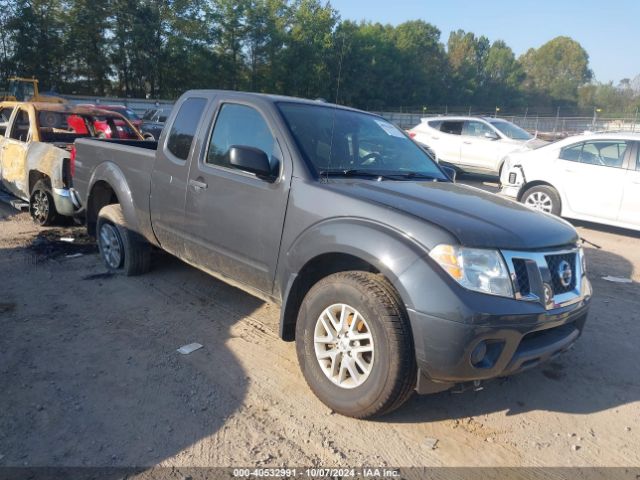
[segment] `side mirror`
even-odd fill
[[[273,178],[271,166],[267,154],[263,151],[254,147],[244,146],[239,146],[233,145],[229,151],[229,157],[230,165],[238,169],[254,174],[260,178],[267,179]]]
[[[440,165],[441,168],[450,180],[455,183],[457,172],[453,167],[442,165]]]
[[[484,137],[490,140],[497,140],[500,138],[496,133],[492,132],[485,132],[484,135]]]

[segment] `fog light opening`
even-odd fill
[[[471,361],[472,365],[476,367],[481,365],[486,356],[487,352],[487,346],[485,342],[481,340],[472,352],[471,357]]]

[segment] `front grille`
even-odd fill
[[[513,258],[513,266],[516,279],[517,286],[519,291],[521,295],[528,295],[531,291],[530,287],[530,283],[525,260],[520,258]]]
[[[560,294],[569,292],[575,289],[576,285],[576,269],[575,267],[576,253],[564,253],[566,254],[550,255],[545,256],[546,261],[549,269],[553,289],[555,294]],[[562,279],[559,270],[560,266],[563,261],[566,261],[569,265],[571,272],[571,282],[567,285],[563,285]]]
[[[547,309],[562,305],[566,305],[579,299],[582,295],[582,280],[583,274],[579,261],[579,251],[575,246],[563,249],[540,251],[525,251],[501,250],[511,277],[516,298],[524,300],[541,302]],[[568,285],[563,285],[560,269],[564,266],[565,281]],[[568,265],[561,265],[564,261]]]

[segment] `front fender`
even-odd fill
[[[354,256],[372,265],[391,282],[398,291],[408,308],[412,308],[410,297],[407,293],[406,288],[399,280],[403,273],[420,258],[426,256],[429,251],[409,235],[372,220],[356,218],[334,218],[315,224],[299,235],[284,256],[278,284],[284,294],[283,304],[286,304],[286,297],[292,283],[292,278],[310,261],[322,255],[336,253]]]

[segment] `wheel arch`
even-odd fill
[[[115,203],[120,204],[128,227],[132,230],[138,231],[138,221],[130,189],[124,174],[117,165],[110,162],[106,162],[98,166],[94,171],[89,182],[89,185],[86,204],[86,224],[89,234],[95,235],[95,230],[98,214],[101,208],[107,205]]]
[[[284,254],[284,265],[279,266],[278,283],[282,301],[280,324],[280,335],[283,340],[290,341],[295,340],[295,327],[299,309],[306,294],[314,284],[329,275],[340,272],[354,270],[365,271],[381,275],[389,282],[401,299],[405,308],[411,308],[411,295],[400,280],[401,275],[426,253],[422,248],[402,236],[401,232],[396,232],[372,222],[343,219],[326,222],[311,229],[300,236],[290,250]]]
[[[36,169],[31,169],[28,174],[28,193],[30,197],[33,189],[38,181],[42,180],[49,189],[51,189],[52,185],[50,176]]]

